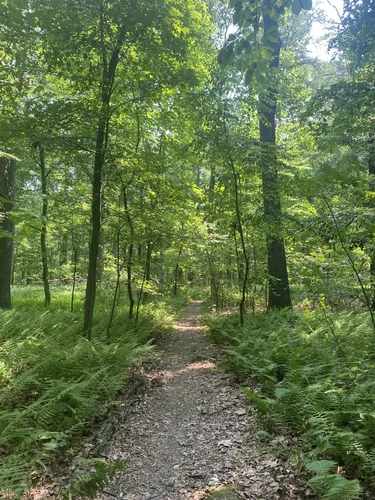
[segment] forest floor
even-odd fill
[[[231,376],[225,373],[217,366],[220,357],[217,347],[206,341],[201,324],[201,303],[197,301],[189,304],[185,318],[165,341],[156,369],[147,374],[151,388],[134,407],[130,415],[117,430],[105,452],[107,456],[131,461],[130,467],[118,474],[100,498],[107,500],[114,497],[129,500],[150,500],[220,498],[230,500],[241,498],[269,500],[306,498],[300,481],[283,456],[267,453],[259,444],[259,439],[256,433],[260,426],[256,416],[245,397],[232,381]]]

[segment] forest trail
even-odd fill
[[[132,500],[202,499],[207,497],[207,484],[217,488],[214,498],[231,500],[239,498],[270,500],[288,498],[301,498],[293,484],[293,475],[277,457],[268,454],[259,448],[255,434],[257,429],[256,417],[251,411],[245,397],[231,381],[229,376],[217,368],[218,352],[216,347],[206,341],[200,325],[201,302],[196,301],[188,305],[186,316],[166,341],[157,371],[149,373],[153,388],[135,407],[127,420],[117,432],[107,450],[106,455],[132,461],[132,465],[116,477],[100,498],[104,499],[117,498]]]

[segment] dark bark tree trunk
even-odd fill
[[[63,233],[60,245],[60,247],[59,266],[62,266],[68,263],[68,246],[69,234],[70,233],[67,232]]]
[[[129,211],[127,192],[127,186],[123,186],[122,189],[123,200],[125,213],[128,225],[130,232],[130,242],[128,250],[127,269],[127,286],[129,302],[129,318],[131,319],[133,316],[135,300],[134,298],[132,286],[132,268],[134,248],[134,241],[135,233],[134,224]]]
[[[39,143],[39,152],[40,166],[42,190],[42,196],[41,235],[40,239],[42,260],[42,277],[44,289],[44,304],[46,308],[50,304],[51,300],[49,281],[48,256],[48,250],[46,241],[47,235],[47,224],[48,204],[47,181],[47,176],[45,160],[45,154],[43,148]]]
[[[14,224],[9,216],[13,207],[15,179],[15,161],[1,156],[0,161],[0,251],[0,309],[11,309],[11,285],[13,268],[14,254],[14,242],[13,237],[14,231]]]
[[[145,272],[145,277],[146,291],[143,292],[143,303],[145,304],[148,300],[150,295],[148,289],[147,291],[147,286],[151,281],[151,260],[153,245],[151,242],[148,242],[146,249],[146,253]]]
[[[64,232],[62,236],[62,238],[60,246],[60,252],[59,265],[62,266],[68,263],[68,236],[69,236],[68,232]]]
[[[375,250],[374,248],[370,255],[370,274],[371,296],[371,308],[375,311]],[[368,171],[370,179],[369,184],[369,190],[373,192],[375,191],[375,158],[371,157],[369,161],[368,167]]]
[[[102,178],[101,201],[100,200],[101,208],[101,221],[100,225],[101,227],[100,232],[98,252],[97,265],[96,277],[97,283],[102,283],[104,275],[105,257],[104,245],[105,239],[103,232],[103,225],[105,222],[105,212],[104,208],[105,204],[105,197],[104,193],[106,181],[106,175],[104,171],[104,167],[103,165]]]
[[[84,310],[84,315],[83,332],[90,341],[91,338],[94,307],[95,302],[96,288],[97,261],[101,227],[101,200],[102,178],[102,171],[104,162],[105,154],[104,148],[106,131],[106,118],[105,116],[100,119],[97,131],[95,160],[94,165],[92,200],[92,218],[91,236],[89,248],[89,261]],[[109,105],[109,95],[102,98],[107,99]],[[102,114],[105,112],[103,108]]]
[[[70,310],[72,314],[74,311],[75,288],[76,284],[77,268],[78,253],[78,249],[74,247],[73,254],[73,260],[74,262],[73,267],[73,279],[71,297],[71,303]]]
[[[104,272],[105,258],[104,245],[103,232],[103,228],[101,228],[101,235],[99,241],[98,256],[97,273],[97,283],[101,283],[103,280]]]
[[[135,300],[133,295],[132,284],[132,265],[133,253],[134,245],[132,242],[129,246],[128,254],[127,273],[127,286],[129,301],[129,313],[128,315],[130,319],[133,317],[134,308]]]
[[[239,176],[236,170],[234,162],[231,156],[229,159],[231,166],[233,177],[235,192],[235,204],[236,220],[237,222],[235,231],[238,230],[240,237],[241,247],[245,265],[244,275],[241,284],[240,282],[241,294],[241,298],[239,306],[240,318],[240,322],[242,326],[244,323],[244,317],[246,310],[246,296],[248,276],[249,276],[250,264],[248,253],[246,249],[240,205],[239,196]],[[237,241],[236,244],[236,251],[238,251],[237,246]]]
[[[206,251],[207,259],[210,271],[210,277],[211,295],[211,299],[215,304],[216,309],[215,313],[219,312],[220,307],[219,288],[220,286],[218,282],[217,274],[215,271],[211,257],[207,249]]]
[[[118,249],[116,257],[116,283],[114,295],[112,305],[110,317],[109,322],[107,328],[107,337],[109,340],[110,333],[110,329],[112,325],[113,320],[117,303],[117,299],[120,287],[120,283],[121,277],[122,266],[120,262],[120,253],[119,249],[120,245],[120,241],[121,227],[118,227],[116,235],[116,248]]]
[[[125,34],[125,29],[121,28],[116,45],[111,54],[110,60],[107,64],[104,42],[105,21],[102,11],[100,21],[102,33],[102,43],[103,55],[102,59],[103,71],[102,80],[101,109],[97,127],[94,165],[92,183],[93,183],[91,217],[92,221],[90,245],[89,248],[89,260],[84,311],[83,333],[91,341],[94,308],[96,292],[97,263],[101,228],[101,209],[102,177],[107,147],[108,137],[108,131],[110,112],[110,101],[113,88],[118,61]]]
[[[182,248],[181,246],[178,255],[177,260],[174,271],[174,284],[173,291],[174,295],[177,295],[178,288],[179,272],[179,265],[180,259],[182,252]]]
[[[160,275],[159,280],[161,285],[163,285],[165,282],[164,269],[164,264],[165,260],[164,251],[162,250],[160,250],[159,257],[160,271]]]
[[[270,64],[270,74],[268,79],[267,88],[260,96],[259,103],[259,122],[262,159],[262,181],[264,212],[267,230],[267,258],[269,281],[269,288],[268,309],[291,307],[291,302],[284,239],[280,231],[282,216],[278,180],[277,156],[276,147],[276,124],[275,120],[277,100],[277,76],[272,73],[278,70],[281,44],[280,40],[272,44],[273,58]],[[264,39],[269,39],[270,32],[278,27],[277,22],[271,19],[268,15],[264,15]]]

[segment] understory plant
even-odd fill
[[[103,306],[101,318],[95,326],[94,339],[91,343],[81,335],[81,314],[58,310],[44,310],[37,305],[30,309],[30,297],[25,298],[26,305],[22,309],[22,296],[16,310],[0,312],[0,494],[20,494],[32,486],[36,478],[58,457],[73,458],[79,445],[78,440],[90,430],[90,425],[110,407],[130,374],[132,365],[141,361],[151,353],[153,340],[170,329],[174,321],[172,300],[167,305],[160,301],[144,306],[137,323],[128,319],[124,309],[120,307],[114,320],[109,336],[107,332],[108,310]],[[103,480],[107,467],[101,463],[95,465],[97,470],[92,479],[85,479],[92,491],[93,485]],[[75,479],[74,491],[79,489]]]
[[[362,312],[286,311],[265,313],[249,317],[242,328],[237,316],[219,316],[210,319],[211,335],[222,346],[224,354],[224,367],[236,373],[245,393],[253,405],[263,417],[267,430],[271,429],[297,437],[304,455],[308,470],[315,474],[309,483],[311,488],[324,498],[331,499],[356,498],[362,489],[370,491],[374,488],[375,456],[375,362],[374,334],[368,315]],[[253,379],[260,388],[259,392],[246,386]]]

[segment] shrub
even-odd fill
[[[358,479],[368,490],[374,487],[373,480],[375,469],[375,384],[374,333],[366,313],[358,312],[324,313],[308,311],[281,311],[248,317],[242,328],[236,316],[214,317],[209,320],[211,335],[222,347],[224,354],[223,364],[229,370],[235,372],[240,380],[255,379],[260,388],[261,393],[255,393],[247,388],[245,392],[256,409],[266,417],[267,427],[299,436],[307,459],[311,461],[330,460],[336,462],[342,474],[331,474],[323,481],[321,473],[311,480],[311,485],[326,498],[355,498],[359,490]],[[324,483],[327,489],[322,490]]]

